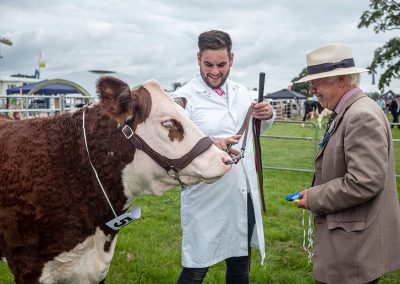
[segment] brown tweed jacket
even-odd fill
[[[400,268],[400,209],[394,167],[394,154],[390,126],[385,115],[376,103],[360,92],[350,98],[335,118],[335,125],[331,136],[327,143],[318,152],[315,162],[315,178],[314,185],[308,190],[308,204],[315,217],[315,240],[314,273],[316,279],[321,282],[346,284],[365,283],[373,280],[386,273]]]

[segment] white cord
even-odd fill
[[[87,142],[86,134],[85,129],[85,117],[86,107],[83,112],[83,126],[82,124],[84,138],[86,149],[87,151],[90,164],[95,174],[97,180],[100,186],[107,201],[115,217],[118,218],[117,214],[116,214],[114,209],[109,199],[101,182],[99,178],[96,170],[91,160]]]
[[[305,209],[303,209],[302,219],[303,233],[303,248],[306,253],[307,251],[308,257],[308,263],[310,263],[314,254],[313,243],[313,237],[312,216],[311,212],[308,212],[308,223],[306,227],[305,222]]]

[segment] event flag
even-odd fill
[[[43,57],[43,55],[41,51],[40,50],[39,55],[38,66],[40,70],[40,68],[44,68],[46,67],[46,63]]]
[[[11,40],[8,39],[8,38],[0,36],[0,42],[7,45],[11,46],[12,44]]]

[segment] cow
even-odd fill
[[[1,122],[0,129],[0,252],[5,257],[17,284],[77,283],[82,284],[104,283],[114,252],[118,230],[106,224],[125,212],[139,195],[158,195],[179,185],[192,184],[202,181],[213,182],[229,170],[231,159],[228,154],[217,148],[186,116],[183,108],[179,106],[164,92],[155,80],[151,80],[132,90],[124,81],[111,77],[101,77],[96,84],[99,102],[68,113],[52,117]],[[161,161],[178,161],[181,156],[186,162],[180,164],[180,168],[165,169]],[[194,151],[195,157],[187,159]],[[153,152],[146,151],[146,144]]]

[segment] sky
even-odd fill
[[[51,79],[60,78],[64,75],[86,70],[107,70],[125,73],[134,76],[139,84],[150,79],[157,79],[165,90],[171,89],[174,82],[187,83],[198,70],[196,55],[198,34],[213,29],[223,30],[231,35],[235,57],[230,78],[252,89],[258,87],[259,72],[266,72],[265,94],[288,87],[306,65],[305,57],[308,52],[320,46],[331,43],[342,42],[351,45],[356,66],[366,68],[372,60],[374,51],[395,35],[395,31],[376,35],[371,28],[357,29],[362,12],[369,9],[369,0],[231,0],[212,1],[172,0],[68,0],[0,0],[0,36],[5,36],[13,42],[12,46],[0,45],[0,75],[5,76],[18,73],[32,75],[37,67],[40,53],[47,66],[41,69],[41,78]],[[369,74],[362,74],[361,87],[366,92],[378,91]],[[400,93],[400,83],[398,79],[385,89]]]

